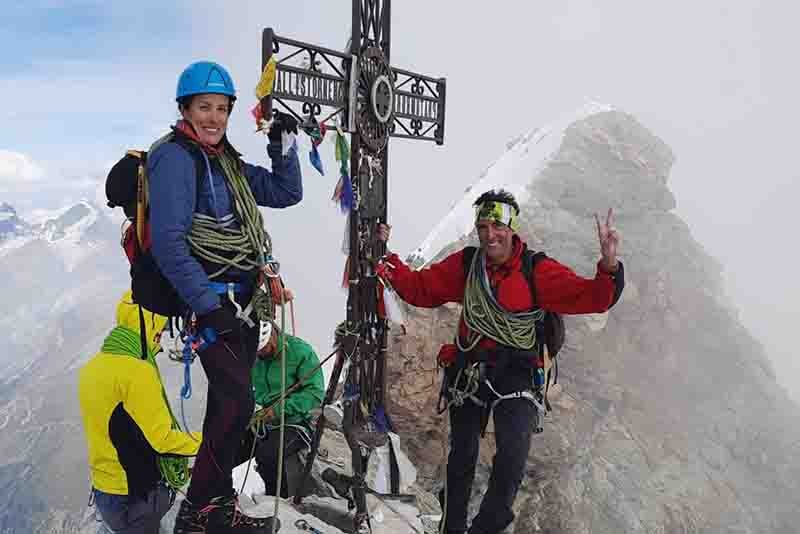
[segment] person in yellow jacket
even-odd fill
[[[104,340],[101,350],[80,369],[78,389],[83,425],[88,444],[88,461],[91,473],[93,499],[106,527],[114,533],[158,533],[160,520],[174,502],[174,487],[184,484],[188,476],[187,457],[196,455],[202,440],[201,434],[181,432],[169,408],[155,361],[155,354],[160,351],[159,338],[167,322],[166,318],[144,310],[134,303],[129,290],[118,303],[117,324]],[[146,351],[142,351],[142,340],[146,340]]]

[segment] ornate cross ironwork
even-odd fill
[[[353,0],[351,34],[347,51],[338,51],[276,35],[272,28],[264,29],[262,37],[262,69],[275,54],[277,65],[273,91],[261,104],[265,114],[270,117],[273,107],[294,115],[305,127],[335,120],[341,129],[351,135],[350,173],[355,200],[349,216],[348,297],[346,321],[337,331],[339,351],[324,403],[332,403],[342,370],[348,363],[344,389],[345,409],[343,427],[351,451],[354,476],[351,482],[352,502],[357,510],[355,524],[356,532],[370,532],[369,517],[366,506],[364,476],[369,455],[373,447],[386,440],[386,426],[392,426],[385,411],[385,359],[388,325],[378,312],[378,281],[374,270],[376,263],[385,253],[385,244],[377,239],[377,225],[387,222],[388,195],[387,191],[389,137],[434,141],[439,146],[444,140],[446,80],[392,67],[390,63],[390,24],[391,0]],[[305,472],[304,487],[317,452],[325,423],[324,412],[319,418]],[[294,498],[297,505],[302,501],[302,491]]]

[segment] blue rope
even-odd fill
[[[181,389],[181,417],[184,427],[187,432],[189,427],[185,417],[184,401],[190,399],[192,394],[191,373],[191,365],[197,354],[203,351],[210,345],[216,342],[217,337],[215,331],[211,328],[206,328],[198,334],[193,334],[184,332],[183,338],[184,344],[181,361],[184,365],[184,383]]]
[[[192,347],[195,336],[189,335],[184,343],[182,357],[182,361],[184,365],[184,383],[181,389],[181,395],[182,399],[187,399],[191,398],[192,391],[191,380],[191,364],[194,358],[193,349]]]
[[[181,418],[183,423],[184,429],[184,431],[188,433],[189,431],[189,426],[186,420],[185,413],[184,404],[184,400],[185,400],[182,395],[180,404],[181,406]]]

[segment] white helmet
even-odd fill
[[[272,334],[273,326],[270,321],[260,321],[259,338],[257,349],[257,353],[260,353],[265,346],[269,343]]]

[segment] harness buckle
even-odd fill
[[[246,323],[252,329],[255,325],[255,324],[250,317],[253,303],[252,299],[245,309],[243,310],[240,304],[236,301],[235,297],[236,283],[227,283],[227,295],[229,300],[233,305],[236,310],[235,317]]]

